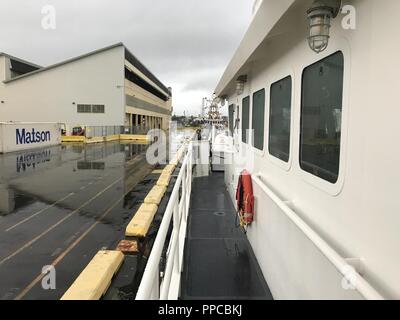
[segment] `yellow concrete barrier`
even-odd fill
[[[109,142],[121,140],[128,141],[134,141],[143,144],[149,143],[150,141],[147,136],[148,135],[139,135],[121,134],[118,134],[114,135],[104,136],[86,138],[83,136],[62,136],[62,142],[75,142],[91,144],[94,143]]]
[[[104,137],[92,137],[90,138],[86,138],[86,139],[85,143],[88,144],[95,143],[99,143],[104,142]]]
[[[119,140],[134,140],[147,141],[149,140],[147,136],[147,135],[128,134],[127,134],[120,134]]]
[[[185,151],[185,146],[183,146],[178,150],[177,154],[178,160],[181,161],[184,155]]]
[[[64,142],[75,142],[84,143],[86,139],[84,136],[62,136],[61,141]]]
[[[61,300],[99,300],[104,295],[111,283],[113,277],[120,267],[124,259],[123,253],[119,251],[99,251],[67,291],[62,297]]]
[[[154,186],[148,194],[144,201],[144,203],[149,204],[154,204],[159,205],[167,189],[166,187],[162,186],[156,186],[158,185]]]
[[[170,174],[171,175],[174,171],[176,166],[172,164],[167,165],[163,170],[162,173]]]
[[[118,134],[114,134],[116,135],[110,135],[105,137],[104,140],[107,142],[116,141],[120,139],[120,135]]]
[[[170,165],[177,166],[179,164],[179,160],[177,155],[175,155],[171,158],[170,163]]]
[[[149,204],[143,203],[139,208],[135,215],[128,225],[124,234],[128,237],[145,237],[148,231],[156,213],[158,209],[158,206],[154,204]]]
[[[156,169],[151,172],[154,174],[159,174],[163,173],[163,169]]]
[[[183,157],[185,153],[185,146],[183,146],[171,157],[170,164],[176,166],[181,162]]]
[[[171,174],[167,173],[162,173],[159,178],[157,182],[157,186],[169,187],[168,186],[171,178]]]

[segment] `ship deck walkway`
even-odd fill
[[[186,300],[209,299],[251,299],[268,300],[273,299],[249,242],[243,231],[236,226],[236,212],[224,183],[224,172],[208,172],[207,168],[196,166],[194,174],[191,202],[186,240],[181,287],[181,299]]]

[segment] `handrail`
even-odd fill
[[[136,300],[161,299],[166,299],[170,297],[172,279],[174,275],[179,278],[175,285],[179,285],[181,268],[182,258],[178,249],[185,244],[179,243],[180,239],[179,234],[186,231],[186,223],[189,207],[191,186],[192,170],[192,156],[193,142],[190,142],[177,179],[167,206],[147,263],[138,291],[136,295]],[[173,229],[168,247],[166,268],[164,274],[161,284],[159,283],[160,273],[159,267],[161,258],[172,217],[173,217]],[[180,200],[179,196],[179,191],[181,187],[182,195]],[[175,289],[172,295],[178,295]]]
[[[357,272],[350,277],[355,277],[351,279],[347,273],[349,265],[343,257],[341,256],[323,239],[283,201],[260,179],[263,175],[259,174],[252,179],[262,190],[285,214],[312,242],[320,251],[335,267],[355,288],[366,300],[382,300],[384,299],[367,281]]]

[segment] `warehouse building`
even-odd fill
[[[0,121],[31,122],[54,122],[64,124],[68,134],[75,127],[125,126],[127,128],[153,128],[168,129],[172,110],[172,100],[171,89],[166,87],[121,43],[114,45],[46,67],[40,66],[0,52]]]

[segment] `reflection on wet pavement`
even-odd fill
[[[132,190],[152,169],[145,160],[146,145],[115,142],[89,145],[67,145],[10,154],[0,155],[0,299],[58,299],[65,291],[97,251],[102,247],[113,248],[123,235],[125,225],[132,215],[135,204]],[[42,266],[56,263],[57,285],[55,290],[44,290],[41,286],[40,277]]]

